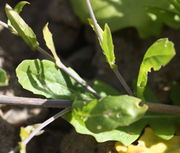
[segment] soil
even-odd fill
[[[108,83],[119,90],[123,93],[125,92],[112,72],[106,63],[99,46],[95,35],[91,28],[87,25],[84,25],[75,15],[68,0],[53,0],[49,1],[39,0],[31,0],[31,6],[25,7],[22,16],[32,28],[35,32],[42,47],[47,49],[43,40],[42,33],[42,29],[46,22],[49,22],[50,28],[54,35],[54,39],[57,51],[59,55],[65,64],[73,68],[85,79],[90,82],[97,79]],[[168,95],[172,81],[180,81],[180,72],[179,70],[180,64],[179,60],[180,56],[179,52],[180,48],[180,31],[171,29],[165,26],[161,35],[157,37],[145,39],[140,39],[135,29],[129,28],[119,31],[113,34],[115,48],[115,52],[120,71],[129,85],[137,76],[140,63],[146,50],[153,42],[159,38],[167,37],[174,42],[177,54],[175,58],[164,68],[159,72],[153,72],[151,75],[150,85],[162,102],[168,103],[169,99]],[[92,137],[78,134],[75,131],[72,126],[62,119],[58,119],[52,124],[45,128],[45,133],[33,139],[28,146],[28,153],[111,153],[115,153],[114,148],[114,142],[98,143]],[[39,108],[1,105],[0,118],[0,153],[6,153],[16,146],[19,139],[18,133],[21,126],[25,126],[30,124],[39,123],[58,112],[58,109],[43,109]],[[31,93],[22,89],[22,88],[18,83],[15,73],[15,69],[20,62],[25,59],[34,59],[38,58],[42,59],[46,58],[35,51],[31,51],[25,43],[19,38],[13,35],[6,30],[0,29],[0,66],[4,68],[8,73],[10,77],[10,85],[7,87],[0,88],[0,94],[29,97],[36,97]],[[4,6],[5,2],[1,2],[0,9],[0,20],[6,21],[4,13]],[[13,6],[19,1],[17,0],[7,0],[6,2]]]

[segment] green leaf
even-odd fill
[[[101,133],[99,132],[109,131],[121,126],[127,126],[138,120],[143,116],[147,109],[147,106],[138,106],[141,101],[141,100],[137,98],[125,95],[121,95],[123,96],[108,96],[103,98],[99,100],[94,100],[90,102],[75,101],[73,104],[73,108],[74,114],[75,115],[82,117],[85,122],[86,125],[89,130],[95,133]]]
[[[32,30],[25,22],[16,11],[11,8],[8,4],[6,4],[5,9],[6,14],[12,26],[17,32],[20,37],[26,42],[29,47],[34,50],[37,49],[37,48],[39,44],[37,40],[36,36]]]
[[[21,1],[14,7],[14,11],[15,11],[19,14],[22,10],[26,4],[31,4],[29,2],[25,1]]]
[[[104,55],[105,55],[107,63],[110,65],[111,69],[115,69],[113,68],[117,67],[115,63],[114,47],[111,33],[109,26],[106,24],[105,23],[104,32],[101,28],[97,23],[99,29],[102,36],[102,40],[99,38],[98,38]],[[97,33],[93,22],[92,19],[89,19],[89,23],[98,36],[98,34]]]
[[[102,97],[109,96],[107,95],[115,96],[120,95],[120,92],[116,89],[112,87],[104,82],[97,80],[95,81],[94,82],[92,86],[95,91]]]
[[[89,98],[85,93],[85,89],[82,87],[75,81],[57,67],[56,66],[53,62],[47,60],[43,60],[41,61],[37,59],[38,60],[25,60],[20,64],[19,65],[16,70],[16,74],[18,78],[19,83],[21,84],[23,88],[32,92],[35,94],[42,95],[46,97],[46,98],[61,99],[73,99],[78,96],[83,99],[87,99]],[[74,75],[78,75],[77,73],[70,68],[69,69]]]
[[[119,141],[123,143],[124,145],[128,145],[135,141],[139,136],[139,132],[140,134],[142,129],[138,124],[135,123],[127,127],[122,127],[109,131],[98,133],[94,133],[87,128],[83,120],[78,116],[73,114],[73,112],[70,112],[63,116],[69,123],[73,125],[77,133],[89,135],[93,136],[96,140],[98,142],[115,141]],[[136,128],[134,128],[134,124],[136,124]]]
[[[1,68],[0,69],[0,86],[7,86],[9,81],[6,71]]]
[[[143,98],[144,98],[144,92],[148,79],[148,72],[151,72],[152,67],[154,71],[156,71],[160,70],[161,67],[166,65],[175,55],[175,51],[173,43],[167,40],[169,39],[165,38],[164,39],[160,39],[155,42],[152,46],[150,46],[145,54],[142,62],[140,68],[137,83],[137,96]]]
[[[96,17],[98,21],[101,26],[107,23],[112,31],[115,31],[129,27],[135,27],[141,37],[147,37],[157,35],[159,35],[162,29],[164,22],[159,18],[155,15],[152,19],[152,17],[147,10],[147,8],[152,7],[163,9],[171,10],[170,8],[170,4],[171,4],[169,0],[115,0],[91,0],[92,6]],[[83,22],[87,23],[87,19],[89,15],[86,4],[87,3],[83,0],[71,0],[72,5],[75,12],[80,18]]]
[[[124,145],[128,145],[132,143],[138,139],[143,131],[144,127],[148,126],[152,127],[156,135],[161,138],[167,140],[171,139],[174,136],[175,132],[175,127],[176,123],[180,122],[180,116],[166,115],[158,115],[154,113],[150,113],[146,114],[143,118],[132,124],[128,126],[116,128],[116,129],[99,133],[95,133],[89,130],[86,125],[82,116],[78,116],[73,112],[67,113],[64,117],[69,123],[73,125],[77,133],[84,134],[93,136],[96,140],[98,142],[114,141],[118,141],[124,144]]]
[[[172,87],[170,94],[170,97],[174,105],[180,106],[180,84],[179,84],[175,82],[173,82]]]
[[[110,66],[112,70],[113,69],[116,67],[115,62],[114,47],[112,38],[110,29],[106,23],[105,26],[103,33],[102,34],[103,39],[102,40],[101,42],[100,40],[100,44],[104,54],[106,58],[106,60]]]
[[[26,4],[30,4],[31,3],[24,1],[19,2],[14,8],[14,12],[15,11],[19,14],[22,10]],[[12,25],[9,19],[8,19],[7,23],[10,28],[11,32],[16,35],[18,35],[18,33],[14,27]]]

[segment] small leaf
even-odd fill
[[[0,70],[0,86],[7,86],[8,84],[9,79],[8,78],[6,71],[4,71],[1,67]]]
[[[46,98],[61,99],[73,99],[78,96],[82,96],[80,97],[84,99],[88,98],[88,97],[85,93],[85,89],[82,87],[75,81],[57,67],[56,66],[53,62],[46,60],[41,60],[43,61],[37,60],[25,60],[17,67],[16,72],[16,74],[18,78],[19,83],[21,84],[23,88],[28,90],[36,94],[45,96]],[[74,75],[78,75],[76,72],[69,68],[69,69]]]
[[[33,124],[35,125],[31,125],[26,127],[21,127],[20,130],[20,134],[19,135],[21,139],[21,142],[18,143],[20,151],[20,153],[26,153],[26,144],[23,143],[23,139],[24,140],[30,136],[31,132],[35,130],[39,124]],[[41,131],[37,134],[39,135],[43,133],[43,131]]]
[[[144,98],[144,92],[148,79],[148,72],[151,72],[152,67],[154,71],[156,71],[160,70],[161,67],[166,65],[175,55],[175,51],[173,43],[167,40],[169,39],[166,38],[164,39],[160,39],[153,44],[153,45],[149,47],[145,55],[144,56],[143,60],[140,67],[137,84],[137,96],[143,98]]]
[[[103,38],[102,42],[100,42],[103,52],[106,58],[106,60],[110,66],[112,70],[113,69],[116,67],[115,62],[114,47],[112,38],[110,29],[108,25],[106,23],[105,26],[104,30],[102,34]]]
[[[98,24],[98,27],[100,31],[102,36],[102,41],[99,37],[99,40],[104,56],[105,54],[106,60],[110,66],[112,70],[113,69],[116,67],[115,61],[114,48],[111,32],[109,26],[106,24],[105,23],[104,32]],[[96,33],[97,35],[97,32],[93,23],[92,19],[89,19],[89,23],[93,29]]]
[[[19,14],[22,10],[26,4],[31,4],[29,2],[25,1],[21,1],[14,7],[14,11],[15,11]]]
[[[93,100],[93,101],[86,103],[81,102],[83,101],[75,101],[73,104],[73,108],[74,114],[78,115],[83,118],[88,129],[94,133],[98,133],[106,131],[109,131],[121,126],[127,126],[138,120],[143,116],[147,109],[147,106],[143,105],[145,106],[140,107],[139,104],[141,100],[137,98],[125,95],[121,95],[123,96],[108,96],[99,100]]]
[[[7,4],[6,3],[5,10],[6,14],[12,26],[17,32],[20,37],[26,42],[29,47],[34,50],[37,49],[37,48],[39,44],[37,40],[36,36],[32,30],[25,22],[16,11],[15,11]]]
[[[60,60],[58,56],[57,55],[56,50],[54,45],[52,33],[50,31],[48,27],[48,23],[44,26],[43,31],[43,33],[44,39],[48,48],[49,48],[53,55],[55,59],[59,61]]]

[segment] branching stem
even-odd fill
[[[55,62],[57,66],[71,77],[80,84],[87,90],[91,93],[97,98],[101,98],[99,94],[89,85],[88,86],[87,82],[73,74],[60,60],[59,60],[55,61]],[[52,56],[45,50],[39,46],[37,48],[38,51],[49,58],[54,61],[55,60],[53,56]],[[0,20],[0,25],[4,26],[4,27],[9,29],[9,26],[5,23],[1,21]]]

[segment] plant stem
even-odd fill
[[[118,68],[114,68],[116,69],[112,69],[118,79],[121,83],[124,88],[128,94],[132,96],[133,94],[132,90],[130,88],[126,82],[121,74],[118,70]]]
[[[98,23],[95,16],[91,5],[90,0],[86,0],[87,7],[91,18],[92,18],[95,30],[98,37],[101,43],[103,41],[103,37],[101,32],[100,31]],[[133,95],[133,93],[123,77],[122,76],[120,72],[119,72],[117,68],[115,69],[113,69],[113,71],[120,82],[121,84],[129,95]]]
[[[22,97],[8,96],[0,95],[0,104],[14,105],[29,106],[33,106],[49,108],[63,108],[68,107],[72,105],[72,101],[68,100],[52,100],[37,98],[28,98]],[[162,104],[160,104],[149,102],[144,103],[144,104],[148,105],[149,108],[148,111],[153,112],[169,114],[180,115],[180,107],[178,106]]]
[[[72,102],[73,101],[67,100],[52,100],[48,99],[34,98],[21,97],[11,96],[0,95],[0,104],[16,105],[17,107],[17,105],[26,106],[32,106],[48,108],[64,108],[70,106],[71,106]]]
[[[95,30],[97,34],[100,41],[102,42],[103,38],[102,34],[101,33],[99,28],[98,23],[95,16],[91,5],[90,0],[86,0],[87,7],[90,15],[93,21],[94,27],[95,25]]]
[[[47,120],[40,124],[40,126],[33,131],[30,135],[29,137],[22,141],[24,142],[21,142],[25,145],[27,145],[31,139],[35,136],[45,127],[54,121],[58,118],[62,116],[66,113],[70,111],[71,110],[71,106],[70,106],[66,108],[61,111],[53,116]]]
[[[97,98],[101,98],[99,94],[90,86],[82,79],[79,77],[78,77],[75,75],[70,71],[69,70],[60,60],[56,61],[55,61],[56,65],[71,77],[80,84],[87,90],[91,93]],[[49,53],[39,46],[37,48],[38,51],[49,58],[54,61],[55,59],[54,60],[53,55],[52,57]],[[0,24],[6,28],[9,28],[7,24],[1,21],[0,20]]]

